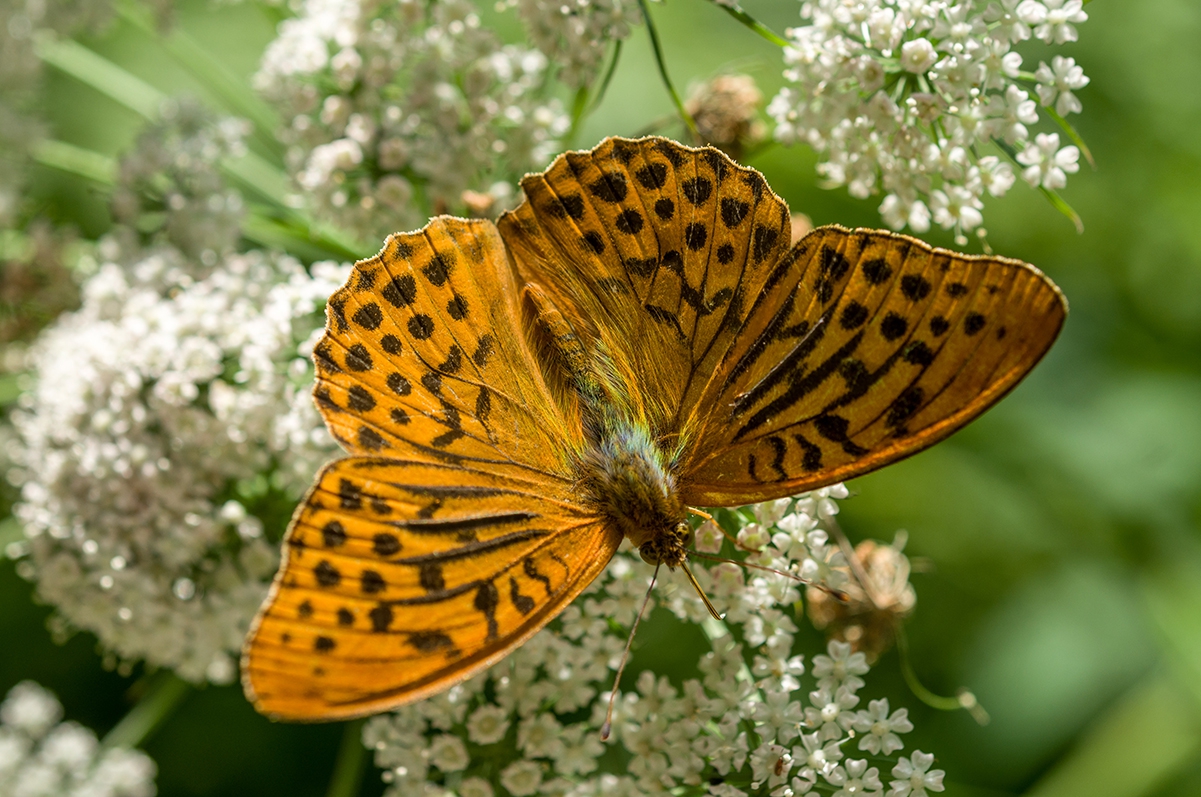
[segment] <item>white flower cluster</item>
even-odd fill
[[[130,153],[121,160],[111,207],[116,220],[151,240],[163,239],[188,257],[212,267],[222,255],[232,252],[239,240],[244,209],[240,194],[226,185],[220,169],[222,159],[239,157],[247,152],[244,137],[250,133],[250,124],[237,118],[217,119],[195,100],[168,101],[161,110],[161,120],[148,126],[138,137]]]
[[[531,41],[557,67],[557,77],[570,87],[586,87],[597,77],[610,42],[623,40],[630,35],[631,27],[641,23],[642,16],[637,0],[507,0],[506,7],[516,7],[525,25]]]
[[[401,0],[384,4],[359,0],[305,0],[297,17],[281,23],[278,38],[268,46],[255,79],[256,87],[280,106],[288,122],[280,136],[289,144],[289,165],[304,196],[319,215],[372,242],[394,231],[419,227],[434,213],[465,211],[464,190],[491,184],[489,210],[499,212],[513,194],[512,180],[548,161],[569,124],[557,100],[547,98],[547,59],[539,51],[504,45],[492,32],[483,28],[475,7],[469,0]]]
[[[694,558],[696,576],[725,618],[725,627],[713,621],[685,578],[670,573],[655,593],[661,604],[682,620],[701,623],[710,642],[697,663],[703,677],[676,685],[648,670],[638,676],[635,688],[618,699],[609,751],[599,737],[612,679],[629,629],[650,582],[651,571],[630,549],[618,554],[602,576],[550,626],[492,669],[432,699],[371,720],[363,733],[395,795],[478,797],[548,795],[567,797],[637,797],[685,788],[717,797],[745,797],[750,793],[784,797],[832,791],[839,797],[886,794],[878,764],[904,748],[900,735],[913,730],[905,709],[892,710],[886,699],[860,704],[868,660],[845,643],[830,642],[827,654],[813,657],[809,689],[801,686],[807,671],[802,657],[792,652],[796,628],[791,615],[801,598],[795,580],[722,562],[711,568]],[[742,546],[757,550],[747,561],[820,579],[842,575],[842,558],[819,525],[838,511],[833,498],[847,495],[841,486],[757,506],[737,536]],[[942,790],[942,771],[929,769],[934,758],[919,751],[894,761],[889,797],[919,797]],[[697,550],[720,550],[721,532],[708,522],[697,533]]]
[[[1029,126],[1039,123],[1038,104],[1062,118],[1083,108],[1074,93],[1089,82],[1073,58],[1056,55],[1033,73],[1023,70],[1023,55],[1013,48],[1031,37],[1056,45],[1077,40],[1076,25],[1088,19],[1080,0],[808,0],[800,13],[809,24],[787,31],[791,45],[784,51],[789,83],[768,105],[778,141],[809,143],[822,158],[817,169],[828,187],[846,186],[857,199],[884,192],[880,212],[890,227],[925,232],[933,223],[955,232],[962,245],[966,233],[982,228],[983,195],[1002,196],[1016,181],[1009,157],[1023,166],[1022,177],[1033,186],[1054,190],[1066,185],[1066,174],[1078,171],[1078,147],[1061,145],[1058,133],[1038,134],[1032,142]]]
[[[24,524],[27,540],[12,547],[21,575],[37,581],[39,598],[57,607],[57,630],[84,629],[95,633],[117,662],[147,661],[191,680],[231,681],[243,636],[276,567],[277,541],[293,503],[335,447],[311,402],[309,352],[322,326],[322,303],[345,279],[349,268],[318,263],[310,275],[292,258],[255,252],[227,255],[206,277],[194,278],[195,269],[174,249],[151,251],[129,268],[106,262],[83,287],[83,307],[50,326],[30,348],[28,361],[36,377],[35,387],[23,394],[13,420],[20,439],[9,457],[19,465],[8,475],[22,490],[15,514]]]
[[[0,794],[13,797],[152,797],[157,793],[154,781],[157,769],[153,761],[142,752],[120,748],[101,748],[93,731],[73,722],[61,722],[62,706],[52,693],[30,680],[13,686],[0,708]]]

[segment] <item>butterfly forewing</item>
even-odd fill
[[[285,563],[267,607],[252,632],[245,669],[247,687],[260,711],[290,719],[347,717],[370,713],[434,693],[489,665],[543,626],[604,568],[620,540],[620,535],[572,502],[567,484],[546,479],[518,482],[475,468],[355,456],[327,466],[296,515],[285,546]]]
[[[606,352],[623,384],[619,392],[645,411],[652,426],[677,425],[676,414],[695,403],[747,301],[758,293],[789,240],[788,207],[771,192],[760,174],[736,165],[714,149],[689,149],[660,137],[634,141],[611,138],[590,152],[566,153],[543,174],[528,176],[522,183],[529,200],[498,223],[522,277],[550,291],[581,333]]]
[[[543,383],[520,330],[515,301],[516,287],[495,227],[487,222],[440,218],[418,233],[391,236],[379,256],[358,263],[349,282],[329,299],[327,334],[314,350],[319,379],[313,395],[334,436],[351,452],[451,461],[503,462],[565,477],[569,470],[564,442],[572,437]]]
[[[1002,258],[970,257],[935,249],[911,238],[886,232],[825,227],[805,237],[779,265],[779,277],[751,310],[698,408],[707,418],[683,480],[688,501],[719,504],[740,503],[787,495],[864,473],[937,442],[989,407],[1015,385],[1045,353],[1061,327],[1067,309],[1060,293],[1040,272],[1023,263]]]

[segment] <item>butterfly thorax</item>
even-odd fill
[[[679,496],[675,480],[665,460],[664,453],[645,430],[631,424],[617,424],[610,427],[587,455],[584,471],[588,474],[584,486],[593,502],[637,548],[646,561],[676,567],[684,561],[690,530],[686,520],[686,510]]]

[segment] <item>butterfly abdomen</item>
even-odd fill
[[[679,495],[675,479],[660,448],[645,430],[633,425],[617,424],[587,455],[583,471],[588,474],[584,485],[594,503],[640,551],[646,560],[676,566],[683,561],[683,542],[687,534],[686,511]]]

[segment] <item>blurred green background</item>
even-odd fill
[[[1063,195],[1085,219],[1081,235],[1039,195],[1021,184],[985,211],[994,250],[1033,262],[1057,280],[1072,302],[1064,336],[1034,374],[1002,404],[947,443],[850,485],[857,497],[843,503],[843,526],[853,538],[891,539],[897,528],[909,531],[908,553],[929,566],[913,578],[920,600],[908,629],[914,665],[928,687],[946,694],[968,685],[993,717],[983,728],[962,712],[944,713],[923,706],[903,685],[894,652],[881,659],[862,694],[909,707],[916,727],[906,746],[934,752],[947,774],[947,795],[1120,796],[1201,794],[1201,88],[1201,5],[1194,0],[1089,3],[1079,42],[1058,49],[1081,63],[1093,82],[1080,93],[1086,111],[1075,121],[1099,164],[1072,177]],[[254,714],[235,687],[195,691],[144,747],[158,762],[161,795],[323,795],[343,731],[339,725],[277,726]],[[0,562],[0,693],[27,677],[57,691],[69,716],[102,732],[115,725],[146,684],[104,670],[93,638],[81,634],[62,647],[52,642],[29,584]],[[703,0],[671,0],[653,8],[673,77],[681,87],[725,71],[749,72],[769,99],[782,82],[780,52]],[[65,73],[49,69],[45,99],[55,139],[113,156],[123,153],[143,122],[138,115]],[[655,72],[645,28],[629,40],[605,102],[587,122],[575,146],[590,146],[606,135],[644,133],[673,110]],[[245,85],[280,17],[261,7],[179,3],[175,28]],[[229,98],[196,81],[182,63],[180,36],[165,38],[120,19],[84,44],[166,94],[193,93],[228,111]],[[821,223],[880,226],[875,204],[816,189],[811,152],[772,147],[751,159],[792,207]],[[34,175],[34,190],[43,214],[94,238],[110,225],[104,193],[95,183],[43,166]],[[652,660],[675,677],[693,676],[696,661],[681,654],[699,632],[658,611],[643,628],[628,680]],[[799,22],[793,0],[747,0],[746,8],[777,31]],[[800,634],[804,653],[816,652],[821,637],[810,629]],[[362,794],[383,791],[376,773],[367,773]],[[259,142],[259,154],[278,159],[269,144]]]

